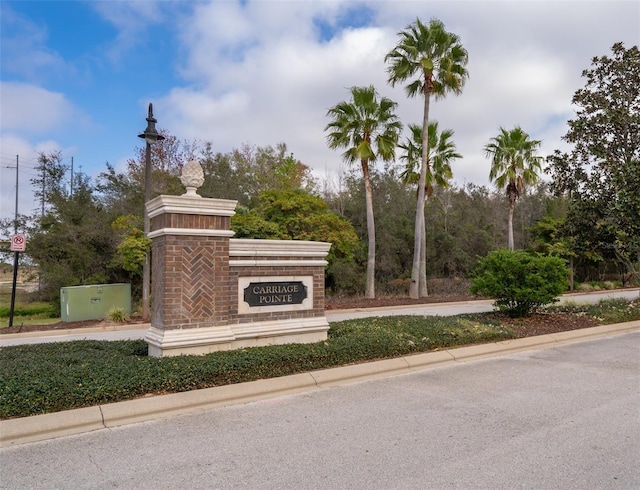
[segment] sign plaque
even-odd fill
[[[244,290],[244,301],[251,307],[269,306],[300,305],[307,297],[307,288],[302,281],[292,281],[290,282],[251,282]]]
[[[26,250],[26,236],[22,234],[18,234],[11,237],[10,251],[19,252]]]

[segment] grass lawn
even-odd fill
[[[60,321],[58,308],[50,302],[35,302],[29,300],[29,294],[20,286],[16,291],[14,310],[13,324],[16,325],[22,324],[26,325],[55,323]],[[12,290],[12,284],[0,284],[0,328],[8,328]]]

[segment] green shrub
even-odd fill
[[[620,281],[604,281],[604,288],[607,290],[611,290],[620,288],[622,285]]]
[[[327,289],[333,294],[352,295],[356,296],[364,293],[365,275],[363,269],[357,265],[354,261],[343,259],[336,259],[333,263],[329,264],[326,271],[326,277],[325,284]]]
[[[124,308],[120,307],[112,307],[107,313],[107,318],[114,322],[122,323],[128,321],[129,317],[125,313]]]
[[[492,252],[480,261],[472,276],[471,292],[475,295],[484,296],[494,299],[494,306],[499,310],[504,312],[513,317],[528,316],[541,307],[557,301],[557,297],[565,291],[568,285],[567,277],[568,273],[564,260],[553,256],[532,255],[521,251],[498,250]]]
[[[183,356],[156,358],[147,356],[147,344],[143,340],[129,341],[76,341],[2,347],[0,351],[0,418],[18,417],[59,411],[130,399],[149,394],[179,392],[275,377],[355,363],[394,357],[459,345],[497,341],[513,338],[516,334],[508,328],[497,325],[483,325],[472,319],[460,317],[411,317],[386,317],[351,320],[331,324],[327,341],[310,344],[286,344],[218,352],[201,356]]]

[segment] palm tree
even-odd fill
[[[395,113],[396,103],[385,97],[378,98],[376,90],[373,86],[366,87],[351,87],[351,101],[342,101],[328,111],[327,116],[333,119],[326,127],[324,131],[330,131],[326,138],[330,148],[347,148],[342,157],[349,165],[359,160],[364,177],[368,241],[368,252],[365,297],[375,298],[375,229],[370,171],[369,165],[379,158],[386,162],[395,159],[395,151],[402,125]]]
[[[495,182],[499,189],[505,189],[509,204],[508,227],[508,248],[514,251],[513,224],[513,214],[516,202],[527,185],[532,185],[537,182],[541,168],[542,157],[535,155],[541,144],[541,140],[531,140],[528,134],[517,126],[510,131],[500,128],[500,134],[492,139],[484,148],[487,157],[491,158],[490,181]]]
[[[453,175],[451,168],[451,160],[463,158],[456,150],[456,145],[451,139],[454,133],[450,128],[438,133],[438,122],[434,121],[428,124],[427,170],[426,175],[423,207],[433,192],[435,185],[444,188],[449,187],[449,182]],[[420,175],[416,170],[420,163],[422,154],[423,134],[422,127],[414,124],[409,124],[410,135],[403,144],[397,145],[405,151],[401,158],[407,162],[401,177],[405,184],[418,184]],[[423,226],[420,233],[420,260],[419,295],[423,297],[428,295],[426,276],[426,227]]]
[[[405,30],[399,33],[400,40],[396,47],[385,56],[385,61],[391,62],[388,71],[391,85],[409,80],[406,90],[409,97],[420,95],[424,98],[422,160],[418,185],[418,196],[416,214],[414,244],[414,255],[412,269],[412,280],[410,288],[410,296],[416,299],[419,295],[419,278],[421,274],[426,275],[426,264],[421,264],[421,231],[424,227],[424,198],[428,161],[428,147],[427,143],[430,101],[432,94],[437,98],[442,98],[448,93],[460,94],[468,75],[466,65],[468,61],[468,54],[461,44],[457,35],[447,32],[442,22],[433,18],[427,26],[417,19],[415,23],[408,25]]]

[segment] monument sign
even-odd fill
[[[329,326],[324,313],[324,268],[331,243],[301,241],[234,239],[230,224],[237,201],[203,198],[195,192],[203,180],[202,168],[196,162],[188,162],[183,171],[182,181],[188,192],[181,196],[160,196],[146,203],[151,220],[153,295],[151,326],[146,336],[150,355],[158,357],[187,354],[202,354],[215,351],[271,344],[316,342],[326,339]]]

